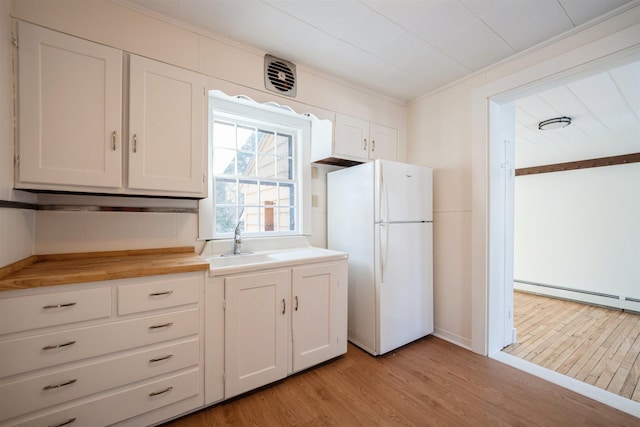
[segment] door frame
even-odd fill
[[[501,127],[500,118],[509,115],[497,114],[505,106],[520,98],[586,75],[640,59],[640,42],[636,36],[640,31],[639,22],[565,53],[540,62],[478,88],[472,92],[472,209],[471,254],[472,331],[471,350],[492,357],[629,413],[640,417],[640,404],[513,357],[509,357],[500,351],[504,347],[506,331],[513,327],[512,318],[506,315],[508,308],[505,296],[509,287],[513,288],[513,276],[505,266],[514,254],[498,247],[510,238],[513,242],[513,229],[509,233],[504,220],[508,186],[504,186],[504,180],[496,179],[496,173],[505,157],[504,147],[499,146],[501,139],[492,130]]]

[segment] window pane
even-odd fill
[[[260,204],[264,206],[269,205],[270,206],[277,205],[278,193],[278,188],[276,182],[261,182],[260,189]]]
[[[239,184],[239,201],[238,201],[240,205],[251,205],[255,206],[259,205],[259,187],[257,181],[241,180]]]
[[[254,207],[245,207],[243,210],[242,219],[244,222],[244,232],[253,233],[260,231],[260,208]]]
[[[237,185],[235,180],[229,179],[215,178],[215,196],[216,204],[236,204],[237,197],[236,196],[237,189]]]
[[[283,179],[292,179],[292,159],[287,157],[278,157],[277,162],[277,177]]]
[[[262,218],[261,220],[263,231],[267,232],[270,231],[276,231],[276,219],[275,213],[277,210],[277,208],[272,207],[274,203],[272,202],[265,202],[265,206],[262,210],[261,214]]]
[[[256,143],[255,128],[250,127],[238,126],[237,131],[237,145],[238,149],[253,152],[255,152],[256,148]]]
[[[275,178],[275,163],[276,159],[275,156],[266,154],[258,154],[258,176],[265,178]]]
[[[277,139],[277,152],[278,156],[287,157],[293,157],[292,148],[292,136],[284,134],[278,134]]]
[[[216,206],[215,219],[215,227],[216,233],[226,233],[233,232],[237,223],[236,207],[226,207]]]
[[[295,193],[293,184],[281,184],[279,188],[279,205],[284,206],[295,206]]]
[[[255,168],[256,170],[255,158],[255,154],[246,152],[237,152],[237,174],[247,176],[256,176]]]
[[[236,138],[235,125],[216,121],[214,123],[213,132],[214,146],[223,148],[236,149]]]
[[[279,210],[279,218],[278,216],[279,224],[278,231],[284,232],[291,231],[295,231],[295,227],[294,208],[282,207]]]
[[[258,142],[259,140],[257,151],[264,153],[275,154],[275,136],[274,132],[267,131],[263,130],[258,130]]]
[[[213,155],[213,171],[214,175],[224,174],[231,175],[235,175],[235,168],[236,150],[220,149],[215,148]]]

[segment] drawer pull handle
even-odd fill
[[[156,329],[169,327],[173,325],[173,322],[167,322],[167,323],[156,325],[149,326],[149,329]]]
[[[167,291],[159,292],[150,293],[149,296],[152,297],[168,295],[170,295],[174,292],[171,290]]]
[[[154,392],[149,393],[149,397],[152,397],[160,395],[168,392],[172,390],[174,388],[170,386],[165,389],[160,391]]]
[[[58,388],[70,385],[76,383],[77,381],[76,379],[72,379],[72,380],[62,383],[53,385],[50,385],[43,387],[43,390],[49,390]]]
[[[69,307],[75,306],[78,303],[74,302],[69,302],[71,303],[57,304],[43,306],[43,309],[47,310],[48,309],[53,309]]]
[[[173,355],[171,354],[160,357],[156,358],[153,358],[148,361],[151,363],[162,361],[165,360],[167,360],[173,357]]]
[[[60,427],[71,424],[72,423],[76,421],[76,418],[74,417],[69,419],[68,420],[58,424],[52,425],[47,426],[49,427]]]
[[[50,345],[43,347],[43,350],[51,350],[65,347],[70,346],[76,343],[76,341],[74,340],[62,344],[54,345]]]

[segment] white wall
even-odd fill
[[[515,218],[515,244],[514,279],[561,287],[640,299],[640,163],[522,176],[516,177]]]
[[[533,84],[565,75],[567,70],[587,65],[612,52],[627,49],[631,43],[640,44],[635,27],[640,21],[640,5],[600,23],[589,26],[491,67],[451,86],[412,102],[409,106],[409,131],[407,147],[407,157],[434,168],[434,266],[435,318],[435,334],[481,353],[487,353],[487,301],[493,296],[489,292],[489,220],[491,216],[489,209],[490,178],[489,173],[489,98],[506,92],[519,90],[524,93]]]
[[[290,106],[299,112],[310,112],[323,119],[333,119],[335,112],[341,112],[399,129],[400,158],[404,158],[404,150],[407,131],[406,107],[404,103],[381,97],[333,77],[321,74],[298,63],[298,96],[294,99],[279,96],[264,90],[263,71],[263,52],[230,40],[173,22],[170,18],[157,18],[107,0],[84,1],[66,0],[2,0],[0,29],[6,36],[3,40],[10,41],[10,21],[7,15],[66,33],[209,75],[209,89],[220,89],[229,94],[245,94],[259,102],[273,101]],[[0,255],[0,266],[8,264],[7,260],[25,258],[25,250],[16,251],[17,243],[30,242],[26,256],[35,253],[52,253],[190,245],[200,249],[202,242],[197,242],[197,219],[194,213],[142,213],[26,211],[28,233],[15,234],[13,224],[24,215],[17,209],[0,209],[0,245],[10,257]],[[11,67],[1,60],[0,76],[2,80],[0,90],[2,102],[0,113],[2,140],[0,163],[0,200],[14,197],[12,168],[13,144],[11,121]],[[316,246],[326,246],[326,171],[323,167],[311,184],[312,194],[319,196],[319,206],[312,209],[313,233],[309,241]],[[1,46],[0,55],[7,58],[12,50],[8,41]],[[90,197],[77,203],[90,205],[99,202]],[[33,201],[36,196],[19,192]],[[123,200],[121,204],[128,205],[135,202]],[[11,233],[3,235],[5,229],[10,229]]]

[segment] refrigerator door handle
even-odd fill
[[[384,177],[383,166],[380,162],[380,179],[379,202],[379,209],[380,219],[379,217],[380,222],[387,222],[386,217],[388,213],[388,196],[385,184]]]
[[[387,224],[382,223],[380,224],[379,239],[379,245],[378,245],[380,253],[380,263],[381,279],[381,283],[385,283],[385,276],[386,262],[388,254],[387,251],[388,245],[388,241],[389,233]],[[383,241],[383,231],[385,235],[384,238],[384,244]]]

